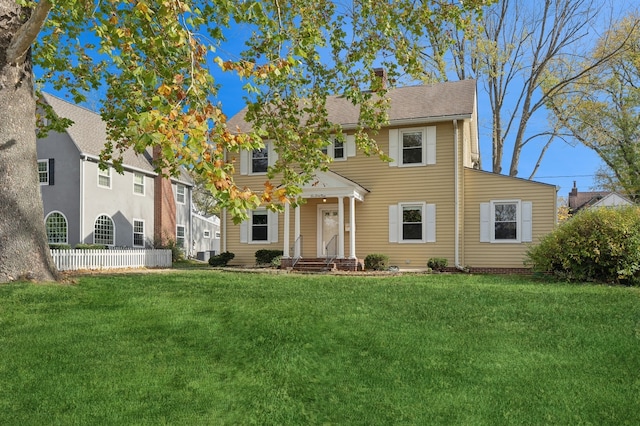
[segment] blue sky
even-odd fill
[[[579,190],[590,191],[594,184],[594,175],[602,163],[593,151],[579,144],[573,146],[557,139],[547,151],[533,180],[558,186],[558,196],[566,198],[575,181]],[[243,82],[233,73],[224,73],[212,62],[212,71],[216,80],[221,86],[217,98],[227,116],[231,117],[244,107],[244,99]],[[490,170],[492,162],[491,155],[492,151],[491,140],[490,105],[481,83],[478,83],[478,106],[481,156],[483,169]],[[211,57],[219,56],[225,59],[238,59],[231,54],[240,50],[244,39],[250,36],[250,30],[246,27],[233,27],[226,32],[229,41]],[[532,142],[530,147],[524,149],[521,154],[518,177],[525,178],[529,177],[539,156],[541,146]],[[547,124],[545,114],[538,112],[530,122],[528,132],[537,132]],[[85,106],[94,110],[98,109],[102,100],[100,93],[90,93]],[[511,156],[511,150],[507,147],[504,152],[503,173],[508,173]],[[45,90],[56,95],[64,98],[64,94],[55,91],[49,86],[45,86]]]

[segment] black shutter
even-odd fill
[[[51,157],[48,161],[48,172],[49,174],[48,179],[49,185],[54,185],[54,166],[55,160],[52,158]]]

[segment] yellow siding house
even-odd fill
[[[362,267],[364,258],[369,254],[384,254],[401,270],[423,270],[432,257],[447,258],[449,267],[474,271],[522,270],[527,248],[555,226],[556,186],[479,171],[478,127],[476,85],[474,80],[390,89],[389,126],[381,130],[375,137],[381,149],[394,160],[389,163],[357,153],[352,133],[358,121],[358,109],[341,97],[329,98],[327,106],[331,121],[339,123],[347,135],[345,143],[335,142],[327,149],[334,160],[328,172],[318,172],[301,193],[306,202],[296,209],[286,206],[284,212],[275,213],[262,209],[250,212],[248,220],[236,226],[228,215],[222,214],[221,250],[235,253],[232,265],[255,265],[255,252],[260,249],[283,250],[283,264],[301,268],[313,262],[324,262],[338,269],[355,270]],[[240,174],[236,181],[239,186],[260,187],[265,179],[266,167],[277,155],[268,145],[265,149],[239,154]],[[242,110],[228,122],[230,128],[250,129]]]

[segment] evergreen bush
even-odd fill
[[[607,283],[617,283],[636,286],[640,285],[640,207],[624,207],[622,208],[604,208],[582,211],[556,228],[553,232],[544,237],[539,244],[530,248],[527,252],[526,264],[531,266],[534,271],[548,273],[570,281],[587,281]]]
[[[226,266],[230,260],[231,261],[235,256],[235,254],[227,251],[228,252],[223,252],[217,255],[213,256],[210,257],[208,262],[210,266]]]
[[[276,250],[260,249],[255,252],[256,264],[261,265],[271,265],[273,259],[284,254],[282,250]]]
[[[370,254],[365,257],[364,263],[365,265],[365,270],[376,270],[374,271],[386,270],[388,269],[389,259],[388,255],[380,254]]]

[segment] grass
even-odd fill
[[[384,277],[261,275],[197,270],[166,273],[84,276],[74,285],[11,284],[0,287],[0,425],[75,424],[479,424],[640,424],[640,288],[545,283],[522,277],[443,275]]]

